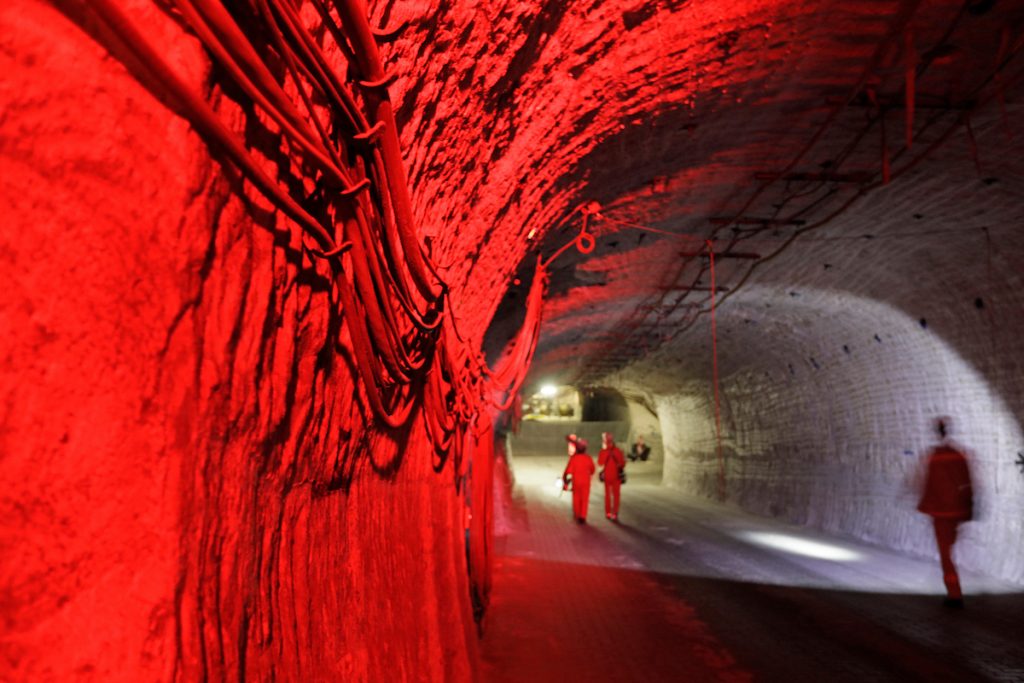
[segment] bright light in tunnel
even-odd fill
[[[539,393],[543,396],[548,398],[553,397],[557,394],[558,390],[556,386],[550,384],[546,384],[541,387]]]
[[[831,544],[809,540],[785,534],[767,532],[745,531],[735,535],[756,544],[790,553],[818,559],[841,562],[850,562],[862,559],[862,555],[857,552]]]

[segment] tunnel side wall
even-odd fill
[[[14,0],[0,9],[0,69],[4,74],[0,161],[4,227],[0,234],[3,286],[0,319],[0,680],[471,680],[477,644],[468,595],[464,540],[464,501],[456,494],[450,465],[436,474],[420,427],[386,436],[372,433],[347,352],[334,346],[341,323],[326,268],[301,249],[298,233],[233,173],[214,162],[200,138],[76,25],[48,3]],[[151,2],[123,4],[197,92],[208,87],[206,54]],[[224,120],[242,129],[240,109],[213,92]]]
[[[663,458],[663,445],[660,422],[657,415],[650,410],[645,403],[633,399],[629,399],[630,428],[628,436],[624,444],[620,444],[624,451],[630,449],[638,436],[643,436],[645,443],[651,448],[650,459],[657,461]]]
[[[963,526],[956,556],[963,567],[1024,583],[1024,557],[1019,553],[1024,495],[1022,476],[1012,465],[1022,436],[1013,405],[1020,406],[1012,331],[991,335],[984,327],[947,324],[945,330],[962,331],[955,347],[916,321],[878,309],[856,319],[848,329],[822,315],[819,324],[807,333],[763,339],[757,363],[725,374],[721,380],[723,453],[726,499],[750,511],[854,537],[921,556],[936,555],[930,519],[917,511],[923,453],[936,441],[930,422],[937,414],[954,416],[954,439],[972,454],[977,520]],[[719,473],[711,383],[691,383],[656,400],[666,448],[664,482],[670,486],[711,499],[719,496]],[[964,353],[1000,373],[999,392],[978,368],[965,360]]]

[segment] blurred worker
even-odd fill
[[[573,496],[573,513],[577,523],[584,524],[586,519],[590,491],[591,479],[596,469],[593,460],[587,452],[587,440],[580,438],[569,441],[570,458],[563,475],[564,487],[571,485]]]
[[[638,436],[635,444],[632,446],[628,457],[630,461],[640,460],[645,461],[648,459],[650,452],[650,447],[645,444],[642,436]]]
[[[958,574],[952,558],[952,548],[956,541],[958,524],[973,519],[973,491],[967,456],[948,439],[951,428],[951,420],[947,416],[935,419],[935,428],[941,442],[928,452],[923,490],[918,510],[932,517],[947,594],[945,604],[950,607],[963,608],[963,599]]]
[[[601,477],[605,487],[605,508],[606,518],[614,521],[618,519],[622,478],[621,474],[624,472],[625,460],[622,452],[615,444],[612,433],[604,432],[602,436],[602,449],[599,454],[598,465],[602,467]]]

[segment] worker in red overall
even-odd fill
[[[946,439],[950,429],[949,418],[938,418],[935,422],[936,430],[942,442],[930,450],[927,456],[927,466],[922,496],[917,509],[932,517],[947,594],[945,605],[957,608],[963,608],[963,598],[958,575],[952,556],[952,550],[957,538],[958,525],[973,518],[973,491],[967,456]]]
[[[570,442],[570,458],[563,475],[564,487],[568,487],[571,481],[573,497],[573,513],[577,524],[584,524],[586,520],[590,491],[591,479],[596,469],[593,460],[587,452],[587,441],[581,438],[572,438]]]
[[[625,459],[623,453],[615,444],[613,434],[605,432],[602,436],[602,449],[599,454],[598,463],[603,469],[601,475],[605,488],[605,508],[606,518],[614,521],[618,519],[621,485],[621,473],[625,466]]]

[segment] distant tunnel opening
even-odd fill
[[[615,389],[607,388],[594,388],[582,391],[582,411],[581,418],[583,422],[620,422],[629,420],[630,414],[627,402],[624,396]]]

